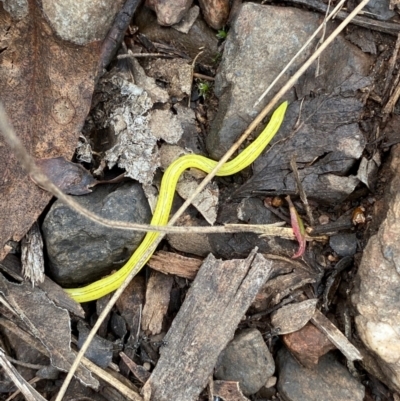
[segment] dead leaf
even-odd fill
[[[309,320],[313,317],[318,299],[310,299],[305,301],[297,303],[284,306],[277,311],[271,314],[271,322],[274,328],[279,328],[279,334],[285,334],[293,332],[299,330],[307,324]]]
[[[381,163],[379,153],[376,153],[372,159],[368,160],[364,157],[361,160],[358,170],[357,174],[357,178],[362,182],[370,189],[374,182],[376,181],[378,169]]]
[[[53,158],[36,160],[36,163],[52,182],[65,193],[73,195],[83,195],[93,192],[90,188],[96,185],[97,181],[82,165],[68,161],[63,157]]]
[[[72,157],[81,128],[88,113],[98,66],[101,42],[113,19],[108,17],[102,24],[101,31],[87,37],[91,42],[82,45],[74,44],[62,39],[54,32],[57,28],[57,17],[63,17],[65,9],[54,9],[47,3],[42,6],[34,0],[26,2],[26,9],[12,16],[0,7],[0,24],[3,28],[0,32],[0,47],[2,51],[0,57],[0,86],[1,100],[16,131],[32,155],[38,159],[63,156],[68,159]],[[18,241],[22,238],[46,206],[52,196],[37,187],[29,178],[6,146],[0,140],[0,260],[7,254],[6,243],[11,239]],[[116,2],[108,11],[112,12],[120,7],[120,2]],[[85,13],[90,11],[84,9],[80,16],[89,17]],[[90,29],[86,23],[85,33]],[[53,21],[54,29],[48,21]]]
[[[191,202],[207,221],[209,224],[213,225],[217,218],[218,209],[219,191],[218,185],[214,182],[210,182],[203,190],[203,191]],[[176,190],[180,196],[184,199],[188,199],[195,190],[199,184],[197,180],[196,180],[188,174],[184,174],[183,179],[179,181],[177,185]]]
[[[43,291],[36,287],[32,288],[30,283],[15,284],[7,281],[4,276],[0,274],[0,292],[6,297],[8,302],[13,309],[15,314],[23,321],[28,329],[47,349],[53,366],[63,371],[68,371],[73,363],[75,356],[70,347],[71,339],[70,317],[67,311],[57,306],[51,301],[47,297]],[[97,380],[91,376],[90,372],[82,366],[77,369],[77,378],[84,384],[93,388],[98,388],[99,384]]]

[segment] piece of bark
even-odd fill
[[[202,263],[202,260],[186,257],[175,253],[163,251],[157,251],[151,258],[147,264],[150,267],[154,270],[158,271],[165,274],[171,274],[191,280],[194,279]]]
[[[249,399],[243,395],[240,389],[238,382],[226,381],[219,380],[213,382],[213,393],[214,397],[219,397],[226,401],[248,401]]]
[[[136,276],[131,282],[122,294],[116,303],[117,310],[125,320],[131,332],[136,333],[138,332],[141,318],[142,310],[145,298],[145,283],[144,278],[140,276]]]
[[[157,272],[152,272],[148,284],[146,294],[146,302],[143,309],[142,324],[142,330],[149,332],[154,335],[160,333],[162,329],[162,325],[164,317],[168,309],[170,298],[170,294],[174,278]]]
[[[43,239],[37,222],[35,222],[21,241],[21,252],[22,272],[25,279],[31,281],[32,285],[43,282],[45,277],[44,272]]]
[[[37,283],[36,286],[46,293],[47,297],[58,306],[67,310],[80,317],[84,318],[85,314],[83,309],[80,304],[73,300],[61,287],[46,276],[42,283]],[[0,268],[18,282],[22,282],[24,281],[21,275],[21,261],[15,254],[9,254],[0,264]]]
[[[218,356],[232,338],[237,326],[263,284],[269,277],[272,263],[256,253],[257,248],[244,260],[219,261],[212,254],[206,258],[195,279],[178,314],[164,340],[166,345],[160,351],[161,355],[157,365],[143,389],[144,399],[155,401],[169,400],[182,401],[195,400],[206,385],[216,363]]]

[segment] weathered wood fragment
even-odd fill
[[[164,340],[165,344],[161,349],[161,355],[157,365],[143,389],[144,400],[160,401],[165,400],[184,401],[195,400],[207,384],[208,380],[217,361],[218,356],[232,338],[237,326],[261,287],[269,277],[272,263],[253,250],[247,259],[241,260],[221,261],[210,255],[206,258],[195,279],[178,314]]]
[[[159,334],[162,329],[162,325],[164,317],[168,309],[170,298],[170,294],[172,286],[174,280],[172,276],[168,276],[155,271],[151,273],[146,292],[146,302],[143,309],[142,326],[142,330],[150,332],[152,334]]]
[[[186,257],[175,253],[163,251],[157,251],[151,258],[148,262],[147,265],[153,269],[165,274],[171,274],[188,279],[193,280],[195,277],[202,263],[202,260],[193,258]]]

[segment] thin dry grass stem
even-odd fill
[[[340,10],[344,4],[345,0],[341,0],[331,12],[330,14],[326,16],[324,20],[318,28],[314,32],[301,48],[283,69],[258,99],[255,103],[253,107],[256,107],[262,100],[271,90],[275,85],[278,81],[290,67],[294,62],[304,51],[316,36],[322,29],[325,29],[327,21],[334,18]]]
[[[133,52],[129,50],[128,53],[129,54],[125,54],[117,55],[117,59],[119,60],[121,59],[134,58],[138,58],[157,57],[163,57],[170,58],[174,57],[174,56],[163,53],[133,53]]]
[[[18,396],[21,392],[20,390],[17,390],[11,394],[5,401],[11,401]],[[36,376],[27,382],[28,383],[31,385],[35,384],[36,383],[41,380],[43,379],[41,378]]]
[[[10,378],[18,389],[24,396],[28,401],[46,401],[46,399],[39,394],[21,375],[15,367],[7,360],[5,352],[0,347],[0,364],[4,371]]]

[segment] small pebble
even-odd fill
[[[336,253],[338,255],[342,257],[347,256],[352,256],[356,253],[357,247],[357,239],[355,234],[339,234],[330,237],[330,241],[329,243],[331,247]]]
[[[324,214],[320,216],[319,216],[318,220],[320,225],[328,224],[330,220],[328,215],[324,215]]]

